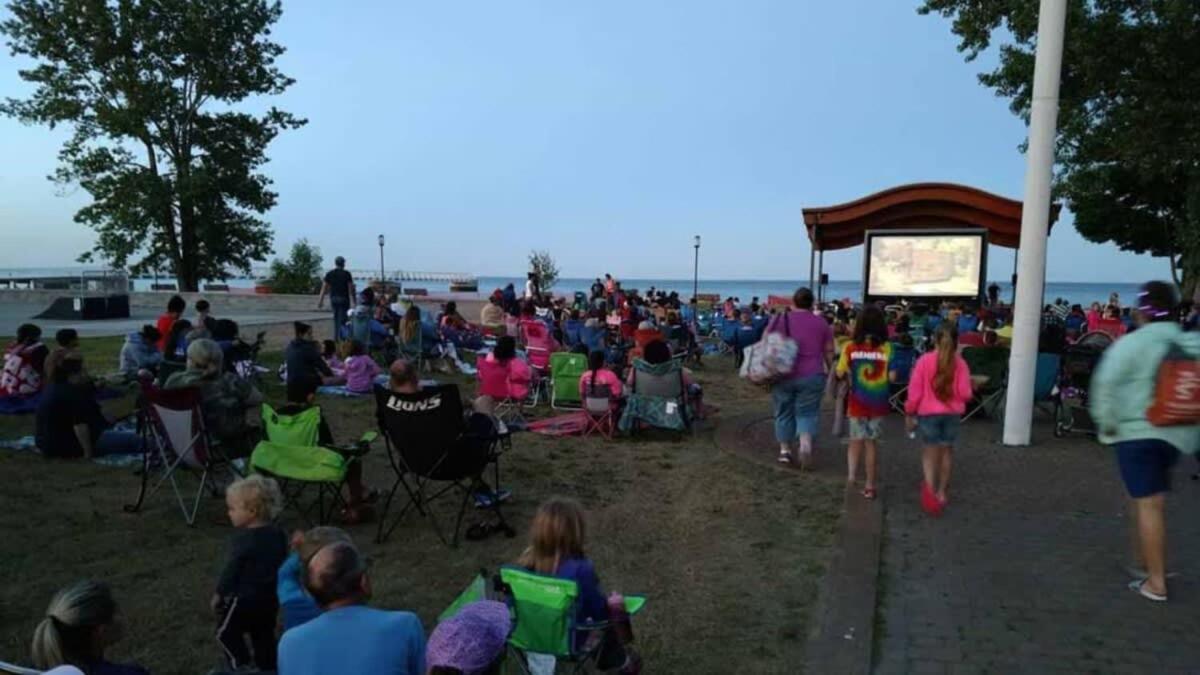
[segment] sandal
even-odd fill
[[[872,488],[868,487],[861,492],[862,496],[868,500],[872,500],[876,499],[877,493],[876,488]]]
[[[1164,594],[1159,594],[1152,591],[1147,588],[1147,579],[1133,581],[1128,584],[1128,588],[1149,600],[1155,602],[1166,602],[1168,597]]]

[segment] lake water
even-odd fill
[[[790,296],[799,286],[807,285],[807,280],[758,280],[710,279],[700,278],[698,288],[700,293],[716,294],[722,297],[736,297],[747,303],[755,296],[764,301],[770,295]],[[1131,302],[1136,295],[1139,283],[1114,283],[1047,282],[1044,295],[1046,303],[1060,297],[1085,306],[1094,301],[1105,302],[1113,291],[1119,293],[1123,302]],[[674,291],[686,298],[691,296],[693,287],[692,279],[650,279],[620,278],[623,287],[644,292],[651,287],[669,292]],[[826,299],[861,298],[862,284],[858,281],[831,281],[825,288]],[[44,268],[40,269],[0,269],[0,279],[12,276],[64,276],[80,274],[82,268]],[[506,277],[485,276],[478,278],[480,294],[485,295],[512,282],[519,292],[523,289],[524,278],[516,276]],[[570,295],[577,291],[588,291],[595,278],[560,278],[552,290],[556,293]],[[430,282],[409,282],[406,286],[423,288],[432,293],[448,292],[448,285]],[[1006,281],[996,281],[1001,289],[1001,299],[1012,300],[1012,286]],[[227,282],[233,288],[250,288],[255,282],[250,279],[232,279]],[[134,279],[134,290],[150,290],[153,279]]]

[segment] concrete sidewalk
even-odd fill
[[[885,515],[878,618],[882,619],[875,652],[876,673],[1200,673],[1200,482],[1189,480],[1197,465],[1188,455],[1176,466],[1174,490],[1168,497],[1168,568],[1180,574],[1169,581],[1170,602],[1154,604],[1126,589],[1129,542],[1127,500],[1110,450],[1085,437],[1053,439],[1047,419],[1038,413],[1034,447],[1009,448],[996,444],[998,424],[986,421],[967,423],[956,455],[947,511],[939,520],[925,516],[918,505],[919,447],[903,436],[898,417],[888,421],[885,438],[896,439],[882,449]]]
[[[52,340],[55,332],[62,328],[75,328],[82,337],[93,337],[123,335],[138,331],[145,324],[153,324],[160,312],[135,308],[131,309],[131,318],[87,321],[79,320],[52,320],[31,318],[45,310],[44,306],[25,303],[0,303],[0,336],[14,336],[18,326],[24,323],[34,323],[42,329],[44,340]],[[241,311],[230,313],[219,313],[217,317],[231,319],[237,322],[240,327],[276,324],[300,320],[314,322],[321,319],[332,320],[331,312],[261,311]],[[184,317],[191,320],[196,312],[190,306]]]

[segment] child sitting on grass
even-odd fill
[[[322,357],[335,376],[344,377],[345,366],[343,356],[339,353],[338,344],[333,340],[327,339],[322,342]]]
[[[278,606],[275,590],[277,572],[287,555],[288,545],[286,534],[273,522],[282,509],[282,496],[276,481],[257,475],[253,475],[229,485],[225,494],[230,521],[237,531],[231,539],[229,555],[211,602],[212,609],[218,616],[217,638],[225,653],[230,669],[237,670],[253,664],[259,670],[274,671],[276,667],[276,644],[275,629]],[[253,657],[247,647],[247,637],[253,650]]]
[[[531,527],[529,544],[518,560],[518,564],[536,573],[575,581],[578,585],[578,612],[575,625],[584,626],[589,622],[611,621],[610,627],[601,634],[580,631],[577,637],[589,637],[600,642],[596,657],[597,667],[601,670],[619,669],[620,673],[640,673],[642,661],[629,645],[633,638],[628,616],[624,610],[623,600],[614,594],[613,598],[620,602],[610,603],[602,592],[592,561],[584,553],[585,525],[583,509],[579,503],[570,499],[554,497],[544,502],[539,506]]]
[[[381,369],[374,359],[368,354],[362,342],[352,338],[349,342],[349,354],[344,365],[347,391],[358,394],[369,394],[373,389],[375,377],[381,373]]]
[[[318,551],[328,545],[341,542],[352,543],[350,535],[340,528],[324,526],[319,526],[306,531],[297,531],[293,534],[291,542],[291,552],[278,571],[276,588],[279,603],[283,613],[283,632],[316,618],[321,612],[316,602],[304,588],[301,571]]]

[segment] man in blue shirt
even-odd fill
[[[320,549],[307,564],[304,581],[306,588],[324,612],[319,617],[285,632],[278,647],[280,675],[325,675],[332,673],[394,675],[425,675],[425,635],[419,619],[411,612],[378,610],[365,606],[371,592],[365,559],[353,545],[347,542],[337,542]]]

